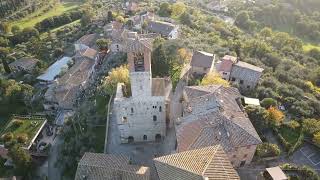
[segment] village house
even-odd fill
[[[221,75],[223,79],[230,81],[237,84],[243,89],[251,89],[255,88],[261,76],[264,69],[242,61],[239,61],[238,58],[231,56],[227,55],[223,57],[221,62],[216,66],[217,70]]]
[[[241,104],[241,96],[237,88],[230,87],[226,87],[219,85],[213,86],[193,86],[185,87],[183,95],[183,107],[184,109],[183,116],[177,120],[176,130],[177,144],[177,152],[181,152],[220,144],[224,151],[225,151],[234,167],[243,166],[251,162],[256,150],[257,145],[261,143],[259,136],[246,114]]]
[[[114,102],[114,110],[116,114],[117,121],[121,136],[121,143],[142,142],[160,140],[166,135],[166,127],[168,111],[169,97],[171,90],[171,84],[170,80],[163,78],[152,78],[151,65],[151,56],[153,39],[149,38],[142,38],[135,34],[131,34],[126,46],[129,67],[131,87],[125,87],[124,84],[118,83],[116,95]],[[131,88],[131,96],[125,98],[124,92],[126,88]]]
[[[39,80],[41,84],[49,84],[53,83],[56,78],[64,69],[68,69],[68,64],[72,62],[72,61],[71,57],[62,57],[62,58],[58,60],[53,64],[41,75],[37,77],[37,80]]]
[[[240,178],[235,170],[232,166],[227,156],[220,145],[213,146],[207,147],[204,148],[186,151],[179,153],[169,155],[156,158],[154,160],[158,175],[160,180],[174,180],[178,179],[189,180],[219,180],[223,179],[232,180],[240,180]]]
[[[150,32],[159,34],[163,37],[169,39],[177,39],[179,35],[178,29],[179,31],[179,26],[173,24],[168,22],[159,21],[155,21],[153,20],[148,22],[147,30]]]
[[[81,160],[79,161],[76,173],[75,180],[150,180],[150,171],[149,167],[139,166],[141,165],[135,165],[131,164],[129,157],[122,155],[117,155],[97,153],[92,153],[87,152],[83,156]]]
[[[15,61],[9,64],[9,66],[12,72],[24,72],[31,73],[37,65],[37,63],[40,61],[34,58],[30,58],[26,57],[27,58],[22,58]]]
[[[97,57],[96,59],[97,52],[91,48],[87,48],[83,56],[76,56],[74,61],[74,65],[60,78],[54,81],[54,83],[50,85],[45,95],[45,99],[44,106],[45,110],[49,111],[64,110],[72,110],[79,94],[80,93],[87,88],[91,75],[94,71],[94,68],[97,62]]]
[[[139,8],[139,7],[138,3],[132,0],[129,0],[129,1],[125,3],[125,10],[127,14],[132,14],[136,12]]]
[[[75,44],[74,43],[76,53],[77,51],[84,50],[91,47],[95,46],[96,40],[97,40],[99,36],[96,34],[89,34],[83,36],[78,40],[77,40]]]
[[[155,17],[154,13],[149,11],[147,11],[142,13],[141,13],[130,18],[131,22],[132,20],[133,29],[138,30],[138,31],[142,29],[143,25],[146,21],[147,24],[149,21],[153,21]]]
[[[192,59],[190,64],[191,66],[191,73],[197,75],[204,75],[209,73],[213,71],[214,68],[215,56],[214,54],[209,53],[201,51],[195,51],[193,54]]]

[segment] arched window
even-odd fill
[[[134,113],[134,109],[132,107],[131,109],[131,113]]]
[[[147,135],[144,135],[143,138],[143,140],[147,140]]]
[[[157,116],[155,114],[153,117],[153,121],[157,121]]]
[[[162,112],[162,108],[163,107],[159,106],[159,112]]]

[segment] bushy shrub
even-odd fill
[[[272,106],[276,107],[277,105],[277,101],[272,98],[264,98],[261,102],[261,106],[267,108],[267,109],[271,107]]]
[[[266,143],[262,143],[257,146],[256,154],[259,158],[263,158],[270,157],[279,156],[281,152],[279,148],[276,144]]]
[[[4,134],[1,138],[4,142],[8,142],[12,140],[14,136],[13,135],[10,131],[9,133]]]
[[[17,139],[18,143],[22,143],[23,144],[27,142],[28,140],[28,138],[27,134],[19,134],[18,136],[17,134]]]
[[[20,127],[23,123],[23,121],[21,120],[15,120],[12,122],[14,127]]]
[[[290,121],[289,123],[285,124],[286,126],[294,130],[300,127],[300,126],[299,122],[298,122],[294,120]]]

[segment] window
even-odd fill
[[[251,146],[249,145],[248,144],[247,149],[250,149]]]
[[[131,109],[131,113],[134,113],[134,109],[132,107]]]
[[[122,117],[122,123],[127,123],[128,122],[127,117]]]
[[[227,72],[223,72],[223,75],[227,75],[228,73]]]
[[[250,86],[247,86],[248,89],[250,89]]]
[[[203,68],[204,71],[207,71],[207,68]]]
[[[233,155],[233,158],[236,158],[236,155]]]
[[[157,116],[154,115],[153,117],[153,121],[157,121]]]
[[[235,81],[236,80],[233,76],[231,79],[231,81]]]
[[[244,158],[247,158],[247,154],[246,155],[245,153]]]
[[[147,140],[147,135],[144,135],[143,138],[143,140]]]
[[[159,108],[159,112],[162,112],[162,107],[160,106]]]
[[[242,80],[240,80],[240,84],[243,84],[245,82]]]
[[[221,78],[225,80],[227,79],[225,78]]]

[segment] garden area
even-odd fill
[[[15,26],[16,25],[20,27],[22,29],[28,27],[32,27],[36,25],[38,23],[49,17],[58,16],[64,13],[74,10],[78,9],[82,3],[80,2],[66,2],[64,3],[51,4],[49,2],[48,5],[54,6],[47,11],[44,11],[45,7],[44,7],[22,19],[19,20],[11,23],[11,26]]]
[[[10,141],[14,139],[16,139],[18,143],[20,143],[28,147],[33,139],[37,134],[39,130],[43,127],[46,121],[45,119],[37,118],[27,118],[13,117],[7,124],[0,134],[1,140],[0,138],[0,143],[5,143]]]

